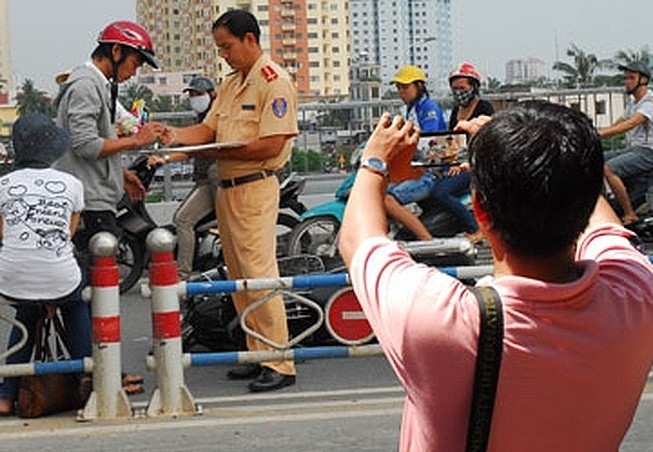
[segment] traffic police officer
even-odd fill
[[[279,200],[279,184],[275,172],[284,166],[290,156],[292,140],[298,133],[296,117],[296,91],[290,76],[263,53],[259,43],[260,29],[255,17],[245,10],[231,10],[220,16],[213,25],[213,34],[221,56],[234,70],[220,85],[217,97],[203,123],[181,129],[169,128],[166,142],[177,142],[190,145],[215,141],[219,143],[242,143],[233,147],[202,152],[217,159],[219,183],[216,200],[216,210],[229,278],[273,278],[279,275],[276,259],[276,224]],[[232,369],[228,374],[229,379],[253,379],[248,388],[254,392],[273,390],[296,383],[294,361],[274,361]],[[248,326],[278,344],[288,343],[287,321],[282,296],[276,295],[254,310],[246,319]],[[264,291],[234,293],[233,298],[239,314],[254,301],[268,294]],[[249,350],[271,350],[270,346],[249,336],[247,342]]]

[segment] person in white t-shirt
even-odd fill
[[[29,334],[27,345],[7,358],[6,364],[24,363],[29,361],[34,343],[35,325],[41,304],[60,308],[67,332],[67,343],[72,360],[91,355],[91,322],[89,310],[80,297],[81,272],[73,253],[71,237],[74,233],[84,206],[83,186],[80,180],[70,174],[51,168],[51,164],[70,148],[69,134],[56,126],[48,116],[37,113],[19,117],[13,127],[12,138],[15,154],[14,171],[0,178],[0,233],[2,240],[0,251],[0,295],[13,303],[16,310],[16,319],[25,325]],[[12,414],[17,393],[18,377],[5,378],[0,390],[0,415]],[[13,327],[8,347],[15,345],[21,337],[20,329]]]
[[[495,276],[488,282],[501,296],[504,325],[501,366],[489,437],[489,451],[514,452],[616,452],[631,423],[653,362],[653,266],[637,247],[637,236],[624,227],[600,193],[603,183],[603,154],[599,137],[585,114],[561,105],[533,101],[520,103],[493,116],[463,122],[464,131],[474,132],[483,120],[488,120],[469,143],[473,208],[480,227],[492,247]],[[419,135],[413,123],[384,114],[366,145],[362,165],[350,195],[342,225],[339,247],[350,273],[354,290],[385,354],[406,391],[400,443],[400,451],[464,451],[471,406],[480,323],[478,302],[472,292],[461,282],[433,268],[416,262],[400,245],[388,239],[383,199],[388,181],[400,178],[408,169]]]
[[[634,61],[624,65],[619,65],[619,69],[624,72],[624,84],[628,97],[623,115],[614,124],[600,129],[598,134],[602,137],[610,137],[621,134],[625,134],[626,146],[621,152],[607,161],[604,170],[606,180],[623,210],[622,221],[624,225],[630,225],[636,223],[639,219],[632,204],[624,181],[642,175],[653,174],[653,91],[647,88],[651,77],[650,69],[644,62]]]

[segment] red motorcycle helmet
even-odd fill
[[[147,63],[157,70],[159,66],[154,53],[152,41],[148,33],[143,27],[136,23],[128,21],[117,21],[109,24],[101,31],[98,37],[97,42],[101,44],[109,43],[110,44],[121,44],[132,48],[139,52]]]
[[[463,62],[456,67],[449,75],[448,79],[450,84],[451,84],[454,79],[458,78],[463,77],[476,81],[479,86],[481,82],[481,77],[475,66],[467,62]]]

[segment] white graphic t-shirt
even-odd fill
[[[0,250],[0,293],[16,299],[54,299],[67,295],[77,287],[81,280],[81,272],[74,257],[70,234],[70,221],[73,213],[82,211],[84,207],[83,186],[80,180],[71,175],[54,169],[21,169],[8,174],[0,178],[0,215],[2,219],[2,246]]]

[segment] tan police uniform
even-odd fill
[[[216,209],[225,260],[230,278],[271,278],[279,276],[276,258],[276,224],[279,200],[279,184],[274,172],[284,166],[290,156],[292,139],[288,139],[282,151],[277,157],[259,160],[220,159],[218,166],[219,186],[216,199]],[[217,142],[246,141],[277,135],[294,136],[298,134],[296,115],[296,90],[290,76],[264,54],[256,62],[244,81],[240,72],[232,73],[221,83],[217,97],[203,123],[215,130]],[[275,343],[288,343],[287,322],[282,298],[279,294],[255,310],[247,317],[247,325]],[[269,293],[268,291],[234,293],[233,297],[236,308],[239,314],[252,302]],[[283,375],[295,375],[295,369],[293,360],[261,363]],[[248,336],[247,345],[249,350],[270,350],[270,346]]]

